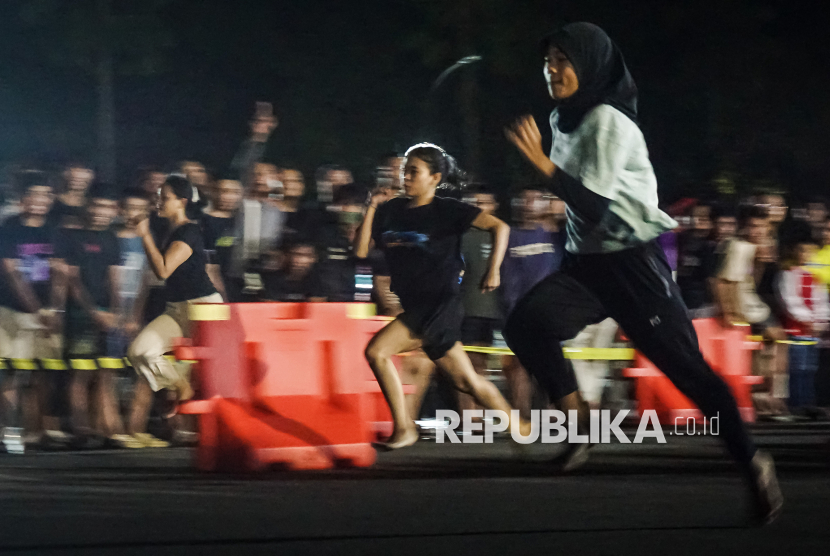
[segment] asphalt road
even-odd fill
[[[714,438],[668,438],[668,444],[604,445],[595,449],[586,468],[570,476],[554,475],[546,461],[556,453],[556,446],[535,445],[519,456],[505,440],[491,445],[438,445],[426,440],[405,451],[381,454],[374,468],[317,472],[278,472],[252,477],[201,474],[191,469],[188,449],[0,455],[0,552],[5,555],[250,554],[562,554],[566,555],[635,554],[777,554],[826,554],[830,546],[830,426],[812,426],[758,429],[757,441],[775,455],[786,500],[783,516],[772,527],[747,528],[743,484]]]

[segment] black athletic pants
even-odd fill
[[[743,424],[736,403],[727,386],[707,364],[699,350],[697,336],[662,249],[655,241],[633,248],[609,254],[566,255],[562,269],[546,278],[521,299],[509,317],[503,332],[507,343],[525,367],[549,393],[551,400],[557,400],[576,391],[578,387],[572,367],[566,364],[560,343],[573,338],[586,326],[610,317],[617,321],[638,350],[651,360],[708,418],[719,414],[720,433],[733,457],[741,464],[748,465],[756,450]]]

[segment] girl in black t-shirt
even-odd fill
[[[164,354],[172,350],[172,338],[189,336],[188,306],[193,303],[221,303],[222,299],[210,281],[206,269],[207,259],[199,225],[190,218],[188,212],[193,196],[193,188],[186,178],[172,174],[166,180],[160,191],[158,215],[170,223],[170,232],[160,251],[150,231],[149,220],[145,220],[138,224],[137,231],[141,237],[150,267],[159,279],[165,280],[165,291],[167,302],[166,312],[149,323],[135,339],[128,350],[128,357],[137,372],[146,378],[148,382],[138,381],[143,394],[136,393],[137,399],[145,395],[149,397],[148,387],[155,391],[165,388],[175,389],[180,402],[193,396],[193,391],[184,375],[177,370],[176,366],[164,358]],[[131,429],[142,427],[147,420],[135,410],[131,418]],[[130,430],[134,434],[144,432],[139,430]]]
[[[499,219],[474,207],[452,199],[436,196],[436,187],[457,181],[457,170],[451,157],[436,145],[420,144],[407,151],[404,175],[405,197],[391,199],[391,191],[382,191],[372,194],[364,220],[356,236],[355,251],[357,258],[367,258],[372,241],[383,250],[390,271],[392,291],[398,295],[404,312],[373,337],[366,349],[366,357],[390,406],[394,422],[394,430],[384,447],[394,449],[410,446],[419,438],[416,428],[407,411],[401,382],[391,358],[395,355],[422,348],[433,361],[448,374],[459,391],[470,394],[484,407],[505,411],[509,416],[511,409],[494,385],[476,373],[460,341],[460,325],[463,315],[459,286],[463,263],[460,253],[460,238],[471,225],[489,231],[493,234],[493,248],[488,271],[481,284],[482,291],[494,291],[500,284],[499,270],[507,247],[509,227]]]

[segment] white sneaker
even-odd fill
[[[5,427],[3,433],[3,443],[8,454],[25,454],[25,445],[23,439],[23,429],[19,427]]]

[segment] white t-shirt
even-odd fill
[[[729,240],[722,268],[718,274],[719,279],[738,283],[738,297],[739,307],[746,321],[752,324],[761,323],[770,317],[770,307],[757,296],[754,272],[754,266],[756,246],[751,243],[737,239]]]
[[[634,122],[614,107],[602,104],[591,110],[575,130],[567,134],[558,130],[558,111],[554,109],[550,119],[553,134],[550,160],[561,170],[594,193],[611,201],[600,221],[590,221],[581,217],[569,206],[567,210],[567,251],[574,253],[599,253],[619,251],[653,240],[663,233],[676,227],[677,223],[658,208],[657,184],[642,132]]]

